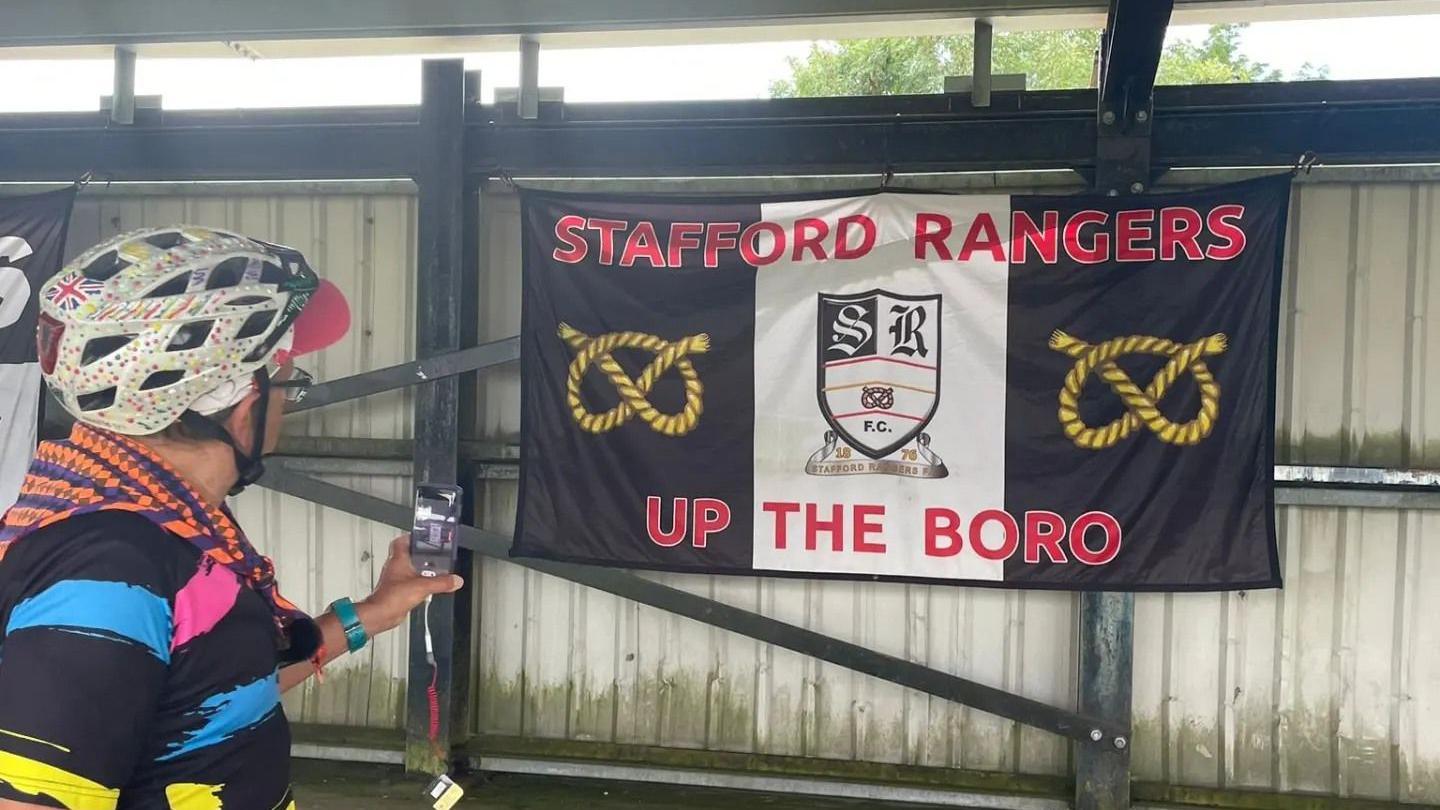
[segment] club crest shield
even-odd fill
[[[831,429],[824,446],[806,467],[813,474],[885,473],[918,477],[944,477],[944,464],[929,451],[929,436],[924,432],[937,411],[941,388],[941,295],[902,295],[879,289],[852,295],[818,295],[816,382],[819,408]],[[854,459],[855,452],[870,460]],[[900,459],[889,459],[899,451]]]

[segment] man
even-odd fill
[[[338,340],[348,328],[348,307],[338,290],[317,278],[298,251],[211,229],[179,226],[131,233],[101,244],[75,260],[42,290],[39,342],[42,371],[51,390],[77,420],[69,441],[42,443],[17,502],[0,525],[0,809],[61,808],[72,810],[284,810],[295,807],[289,788],[289,734],[279,695],[375,635],[392,629],[431,595],[461,588],[459,577],[421,578],[412,569],[403,537],[394,542],[373,594],[357,603],[342,599],[314,620],[279,595],[271,562],[255,551],[225,506],[225,497],[259,478],[262,456],[276,447],[284,402],[298,400],[309,380],[293,360]]]

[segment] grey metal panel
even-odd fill
[[[490,183],[485,187],[481,215],[481,307],[480,342],[489,342],[518,335],[520,328],[521,278],[520,207],[518,196],[499,183]],[[519,442],[519,368],[516,364],[490,369],[482,374],[478,397],[476,435],[503,441]]]
[[[1440,303],[1440,248],[1435,237],[1440,231],[1440,184],[1418,182],[1297,187],[1293,202],[1282,333],[1277,460],[1282,463],[1433,468],[1440,460],[1440,407],[1434,395],[1433,365],[1440,349],[1440,331],[1434,324]]]
[[[1183,784],[1316,792],[1348,796],[1436,802],[1440,736],[1431,731],[1436,714],[1440,656],[1436,656],[1435,599],[1423,584],[1437,575],[1434,516],[1419,512],[1286,508],[1281,515],[1287,585],[1286,591],[1207,595],[1144,596],[1137,603],[1137,642],[1153,655],[1138,655],[1136,697],[1136,778]]]

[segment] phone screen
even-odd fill
[[[414,517],[410,545],[412,562],[416,570],[424,576],[435,576],[453,571],[458,547],[457,539],[462,493],[458,487],[448,485],[420,484],[416,489]]]

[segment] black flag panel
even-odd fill
[[[524,215],[523,424],[521,502],[513,554],[631,567],[709,572],[926,581],[1027,588],[1197,590],[1278,586],[1272,475],[1275,333],[1289,178],[1281,177],[1177,194],[1136,197],[880,194],[808,199],[662,199],[526,194]]]
[[[40,376],[35,336],[41,286],[59,269],[62,259],[66,229],[75,194],[74,188],[38,195],[0,198],[0,513],[13,502],[33,452],[36,435],[40,385]]]

